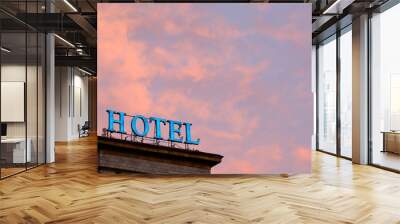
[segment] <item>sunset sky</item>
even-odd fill
[[[193,124],[192,137],[201,139],[199,150],[220,154],[224,156],[221,164],[212,169],[212,173],[299,173],[310,172],[310,153],[313,122],[313,100],[311,90],[311,4],[145,4],[103,4],[98,4],[98,132],[107,127],[107,109],[126,112],[133,115],[156,116],[168,119],[187,121]],[[167,134],[166,126],[163,135]]]

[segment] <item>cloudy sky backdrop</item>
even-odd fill
[[[310,171],[310,150],[313,120],[312,122],[311,63],[311,9],[309,4],[98,4],[98,134],[106,125],[108,108],[129,113],[192,122],[192,135],[201,139],[200,150],[224,155],[222,163],[213,169],[212,173],[301,173]],[[162,130],[166,137],[167,127]]]

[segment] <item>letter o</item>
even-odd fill
[[[145,116],[138,115],[136,116],[134,116],[131,121],[131,128],[133,133],[138,136],[143,137],[147,135],[149,131],[149,124],[147,118],[143,117]],[[137,128],[137,120],[140,119],[143,123],[143,127],[144,127],[142,132],[140,132]]]

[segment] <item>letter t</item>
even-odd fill
[[[166,120],[161,118],[154,117],[150,117],[150,122],[154,121],[155,123],[155,132],[156,132],[154,137],[157,139],[162,139],[161,132],[160,122],[161,123],[166,124]]]

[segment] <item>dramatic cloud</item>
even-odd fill
[[[118,111],[188,121],[193,124],[193,135],[202,139],[198,150],[221,154],[225,157],[221,164],[214,168],[213,173],[298,173],[310,171],[310,151],[312,128],[312,98],[310,86],[311,46],[310,5],[304,4],[99,4],[98,27],[98,120],[98,134],[106,125],[106,109],[111,108]]]

